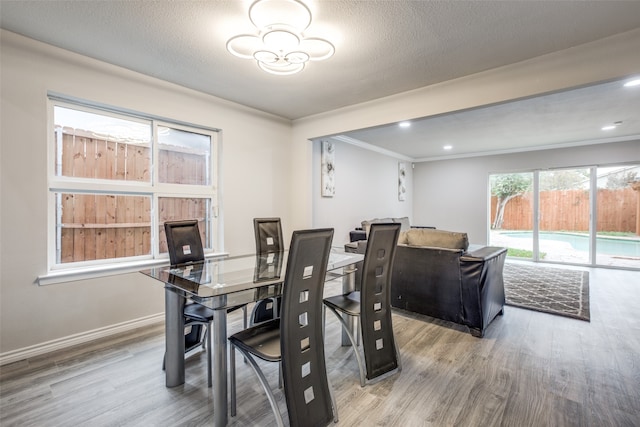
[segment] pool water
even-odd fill
[[[640,238],[636,239],[607,237],[596,237],[596,250],[598,254],[602,254],[618,256],[640,257]],[[587,235],[557,232],[539,232],[539,240],[548,240],[564,242],[570,244],[575,251],[589,252],[589,238]],[[501,232],[501,234],[509,237],[533,239],[533,232]]]

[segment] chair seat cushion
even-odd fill
[[[352,316],[360,316],[360,292],[352,292],[344,295],[339,295],[326,298],[323,300],[324,304],[335,309],[335,310],[340,311]]]
[[[213,321],[214,310],[197,303],[186,304],[183,312],[185,316],[191,319],[202,322],[209,322]],[[227,309],[227,313],[230,313],[234,311],[243,308],[248,304],[242,304]]]
[[[213,319],[214,311],[200,304],[192,303],[192,304],[186,304],[183,312],[185,316],[194,320],[204,322],[211,322]]]
[[[281,360],[280,333],[280,317],[257,325],[236,333],[229,338],[232,344],[264,360],[274,362]]]

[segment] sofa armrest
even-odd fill
[[[507,249],[500,247],[478,247],[460,257],[460,265],[462,280],[462,293],[464,312],[464,322],[470,329],[473,335],[482,337],[486,328],[495,317],[503,312],[505,297],[504,293],[503,272]]]
[[[364,230],[356,228],[356,229],[352,231],[349,232],[350,242],[360,241],[361,240],[365,240],[366,238],[366,234]]]
[[[498,257],[503,253],[507,251],[507,249],[503,247],[480,246],[474,245],[470,245],[468,250],[463,255],[461,258],[461,261],[471,262],[486,261],[492,258]]]
[[[348,243],[345,244],[345,252],[363,254],[365,254],[367,245],[367,240],[359,240]]]

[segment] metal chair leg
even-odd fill
[[[329,386],[329,392],[331,399],[332,409],[334,416],[334,423],[338,423],[339,422],[338,411],[337,403],[335,397],[335,396],[332,385],[327,375],[327,382]]]
[[[212,349],[212,334],[213,332],[211,326],[211,322],[206,328],[206,333],[207,335],[205,339],[207,340],[207,355],[208,377],[208,387],[211,388],[212,386],[212,354],[213,356]]]
[[[355,354],[359,369],[361,387],[364,387],[366,382],[365,377],[365,372],[363,363],[357,347],[355,339],[352,333],[349,329],[348,325],[339,312],[329,306],[325,305],[324,308],[327,309],[327,308],[331,310],[339,320],[351,343]]]
[[[244,319],[243,326],[244,324],[244,329],[247,329],[247,305],[245,305],[242,307]]]
[[[242,348],[231,345],[231,348],[235,348],[242,353],[245,358],[249,363],[258,377],[267,397],[275,417],[278,427],[284,427],[284,423],[275,398],[266,378],[255,360],[250,353],[246,352]],[[236,412],[236,399],[235,392],[236,394],[235,377],[235,361],[233,361],[232,382],[231,389],[232,395],[231,400],[232,402],[231,415],[234,416]]]
[[[235,354],[235,347],[232,343],[229,347],[230,353],[229,360],[230,366],[230,390],[231,398],[230,396],[231,404],[231,417],[234,417],[236,414],[236,377]]]

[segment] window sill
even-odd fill
[[[36,281],[39,286],[44,286],[61,283],[111,276],[135,272],[152,267],[169,263],[167,259],[155,259],[151,260],[138,261],[108,265],[104,265],[70,269],[58,270],[54,270],[44,275],[38,276]],[[212,258],[213,259],[227,257],[230,255],[225,252],[207,254],[206,259]]]

